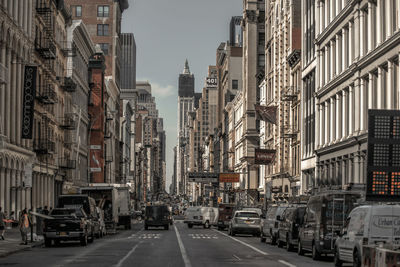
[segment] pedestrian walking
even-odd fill
[[[22,241],[21,245],[27,245],[28,235],[27,237],[30,228],[32,224],[25,208],[22,212],[19,222],[19,226],[21,234],[22,240]]]
[[[6,217],[3,211],[2,212],[2,207],[0,207],[0,239],[3,240],[4,240],[5,229],[5,225]]]

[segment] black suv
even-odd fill
[[[170,213],[167,206],[165,205],[152,205],[150,206],[146,206],[145,213],[145,230],[148,230],[148,227],[164,227],[165,231],[169,229],[170,219]]]
[[[285,243],[287,251],[291,251],[295,245],[297,247],[300,226],[303,224],[304,216],[306,209],[306,205],[294,205],[289,207],[285,210],[280,218],[279,222],[278,231],[278,247],[282,247]]]

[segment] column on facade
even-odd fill
[[[360,58],[365,55],[366,48],[367,44],[365,42],[365,20],[366,20],[364,11],[360,9],[359,12],[359,26],[360,24],[359,31],[359,38],[356,39],[359,39],[359,54]]]
[[[375,108],[374,101],[375,101],[374,90],[374,75],[373,73],[369,73],[368,76],[368,109],[372,109]]]
[[[375,4],[369,1],[368,2],[368,37],[367,41],[368,47],[368,52],[373,50],[375,45],[375,22],[376,24],[375,15]]]
[[[349,57],[348,62],[348,66],[349,66],[353,63],[354,53],[354,33],[353,22],[350,21],[349,24],[348,29],[348,38],[349,42],[348,43],[349,51],[348,55]]]
[[[4,211],[8,211],[7,212],[10,216],[11,206],[11,176],[10,169],[6,168],[5,171],[5,198]]]
[[[385,2],[385,11],[386,27],[386,38],[384,39],[387,39],[392,35],[393,31],[393,25],[394,27],[393,20],[396,18],[393,18],[393,11],[395,7],[393,4],[393,0],[384,0]],[[386,11],[387,9],[389,12]]]
[[[394,64],[393,62],[389,60],[388,63],[388,69],[386,77],[386,101],[386,109],[394,109],[394,103],[396,95],[395,94],[397,90],[395,88],[395,81],[394,68]]]
[[[342,91],[342,115],[341,119],[342,127],[342,139],[346,138],[348,135],[348,97],[347,92],[344,88]]]
[[[377,92],[376,96],[377,100],[377,109],[384,109],[384,96],[385,98],[384,91],[384,83],[383,85],[384,79],[384,71],[382,67],[378,67],[377,87]]]
[[[359,5],[355,5],[357,6],[356,10],[354,14],[353,35],[354,33],[354,59],[358,59],[360,56],[360,45],[361,41],[360,39],[361,35],[360,30],[360,12]]]
[[[341,63],[342,55],[342,36],[339,34],[337,34],[336,37],[336,49],[335,53],[336,53],[335,57],[336,71],[336,75],[339,75],[343,69],[342,68],[342,61]]]
[[[348,118],[349,129],[348,127],[349,132],[349,136],[352,136],[354,132],[354,92],[353,85],[350,85],[349,88],[349,106],[348,113],[349,119]]]
[[[324,104],[325,103],[321,103],[319,106],[319,114],[320,126],[321,126],[319,130],[322,133],[319,136],[319,145],[322,147],[325,143],[325,137],[326,133],[325,120],[324,111],[325,113]]]
[[[334,2],[336,2],[336,13],[335,11],[336,15],[336,16],[340,13],[342,6],[342,2],[343,1],[339,0]]]
[[[346,167],[347,161],[345,156],[342,157],[342,162],[341,167],[342,177],[340,185],[343,187],[347,182],[347,172]]]
[[[4,166],[1,166],[0,164],[0,205],[4,210],[5,204],[5,197],[6,185],[5,170]]]
[[[321,34],[324,28],[324,3],[323,1],[319,1],[319,8],[318,12],[319,16],[319,34]]]
[[[396,83],[399,88],[400,84],[400,54],[399,52],[398,59],[398,63],[399,63],[397,67],[397,81]],[[397,103],[398,107],[396,108],[400,109],[400,90],[397,90]],[[399,10],[400,8],[400,2],[399,4]],[[399,19],[399,25],[400,23],[400,17]]]
[[[331,80],[335,77],[337,73],[336,72],[335,63],[336,65],[336,55],[335,42],[336,41],[332,40],[330,42],[330,80]]]
[[[13,52],[12,56],[11,69],[12,85],[11,90],[12,88],[10,103],[11,101],[11,106],[9,112],[10,112],[10,116],[11,122],[10,121],[11,130],[11,134],[10,139],[13,144],[15,144],[16,140],[16,102],[17,82],[18,84],[17,77],[17,54]]]
[[[325,28],[329,25],[330,21],[330,13],[329,9],[330,3],[329,4],[330,0],[325,0],[324,7],[325,5],[325,23],[324,28]]]
[[[32,2],[34,1],[28,1],[28,10],[27,8],[28,14],[28,19],[27,23],[28,29],[28,34],[31,38],[32,36],[32,24],[33,18],[32,20],[33,12],[33,4]]]
[[[16,102],[14,118],[15,119],[15,123],[14,125],[16,129],[15,135],[16,143],[17,145],[21,145],[20,140],[21,142],[21,131],[22,127],[21,119],[20,119],[22,116],[21,112],[22,108],[22,99],[23,97],[22,92],[22,88],[23,84],[22,83],[23,79],[22,64],[17,62],[16,67],[16,74],[17,78],[16,89]],[[21,61],[24,59],[21,57],[16,60]]]
[[[12,86],[11,88],[12,80],[11,72],[13,71],[8,71],[8,82],[6,86],[6,94],[5,101],[4,118],[3,118],[6,136],[10,137],[11,133],[11,121],[10,112],[11,108],[10,107]],[[6,67],[10,70],[11,66],[11,48],[8,48],[6,54],[7,58],[7,62]]]
[[[330,80],[330,55],[329,50],[330,50],[328,45],[326,46],[325,47],[325,84],[327,84]]]
[[[337,93],[336,96],[336,114],[336,118],[334,123],[336,124],[336,140],[339,142],[342,136],[342,124],[341,119],[342,121],[341,111],[342,107],[341,106],[341,93]]]
[[[359,153],[357,153],[355,154],[354,163],[354,183],[359,184],[360,182],[360,157]]]
[[[320,88],[322,88],[326,82],[326,78],[325,63],[325,48],[321,48],[320,51],[320,66],[319,70],[320,80]]]
[[[316,131],[315,143],[315,147],[318,148],[320,144],[321,127],[320,116],[320,104],[317,104],[316,107],[316,112],[315,116],[316,122],[316,126],[315,133]]]
[[[354,158],[352,154],[350,154],[348,160],[348,175],[347,184],[350,183],[354,183]]]
[[[348,66],[347,61],[348,63],[348,45],[347,47],[348,39],[348,35],[347,30],[348,29],[344,28],[342,30],[342,52],[341,57],[342,57],[341,61],[342,65],[342,69],[344,72]]]
[[[330,21],[331,23],[334,19],[335,15],[335,8],[334,6],[335,0],[331,0],[329,1],[330,5],[330,8],[329,6],[330,12]]]
[[[376,44],[378,45],[383,41],[382,38],[382,34],[383,28],[384,18],[382,15],[382,10],[381,12],[382,6],[382,2],[385,0],[380,0],[382,1],[376,1],[376,18],[375,22],[377,26],[376,31]]]
[[[28,5],[26,1],[25,1],[23,5],[23,10],[22,14],[23,18],[22,25],[24,31],[27,32],[27,14],[28,16],[27,11]]]
[[[330,100],[330,136],[330,142],[334,142],[336,139],[336,122],[335,118],[336,112],[335,106],[336,102],[336,98],[334,95]]]
[[[6,85],[4,85],[0,84],[0,134],[6,135],[5,134],[5,128],[6,118],[4,117],[6,113],[5,107],[6,105]],[[1,52],[0,63],[4,66],[6,66],[6,44],[4,39],[3,42],[0,43],[0,50],[1,48],[0,54]]]
[[[324,120],[325,124],[325,130],[324,128],[325,136],[324,134],[325,140],[325,145],[327,145],[329,144],[330,136],[329,122],[330,120],[329,113],[329,109],[330,103],[329,105],[329,100],[325,101],[324,109],[326,111],[324,112],[325,118]]]
[[[361,117],[360,112],[361,108],[360,89],[360,80],[358,77],[354,82],[354,89],[353,87],[354,93],[354,100],[353,98],[354,104],[354,131],[357,135],[359,133],[360,129],[360,119]]]
[[[360,83],[360,129],[361,133],[365,133],[365,132],[367,129],[367,123],[368,103],[368,89],[366,84],[366,80],[363,78],[361,78]]]

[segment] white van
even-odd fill
[[[351,211],[346,221],[344,229],[335,243],[335,266],[340,266],[345,262],[353,263],[354,266],[361,266],[361,262],[363,250],[362,249],[364,245],[390,244],[399,247],[400,245],[400,205],[392,205],[383,204],[379,205],[367,205],[358,207]]]
[[[219,213],[218,208],[207,207],[203,207],[197,206],[199,207],[188,207],[185,213],[185,216],[184,223],[187,223],[189,228],[192,228],[194,224],[195,225],[203,225],[204,228],[210,228],[212,224],[213,225],[217,226],[218,222],[218,217]]]

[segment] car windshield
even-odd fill
[[[168,208],[165,206],[148,206],[150,207],[146,207],[146,215],[150,217],[157,218],[158,218],[169,213]]]
[[[238,212],[235,217],[242,217],[255,218],[259,218],[259,215],[257,213],[253,212]]]
[[[83,214],[80,209],[54,209],[50,214],[50,215],[55,216],[71,216],[82,217],[83,215]]]

